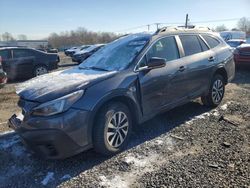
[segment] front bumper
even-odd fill
[[[73,56],[72,59],[73,62],[76,62],[81,63],[82,62],[82,58],[78,56],[77,57]]]
[[[91,132],[91,126],[88,122],[88,111],[77,110],[75,109],[70,109],[70,110],[61,114],[55,116],[47,117],[31,117],[22,119],[14,115],[9,119],[9,126],[13,129],[19,134],[23,141],[25,145],[36,153],[44,158],[51,159],[63,159],[74,155],[88,149],[92,147],[92,140],[90,132]]]

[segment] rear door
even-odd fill
[[[184,52],[184,56],[182,59],[183,63],[184,63],[187,79],[186,85],[187,89],[186,91],[189,98],[193,98],[199,96],[205,92],[207,90],[208,86],[208,81],[211,77],[212,69],[214,65],[215,58],[215,53],[211,50],[209,50],[209,48],[205,42],[203,40],[198,34],[190,34],[188,35],[179,35],[179,36],[182,46]]]
[[[21,74],[25,76],[33,76],[30,74],[33,74],[33,70],[35,63],[35,55],[33,51],[29,49],[20,49],[16,48],[18,49],[13,49],[13,53],[12,66],[16,66],[15,67],[17,71],[17,74]]]

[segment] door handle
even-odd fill
[[[179,69],[180,72],[182,72],[186,69],[185,68],[184,66],[180,66]]]
[[[216,57],[212,56],[208,58],[208,62],[209,60],[210,62],[215,60],[215,58]]]

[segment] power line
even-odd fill
[[[150,26],[156,26],[157,30],[158,29],[160,25],[180,25],[185,23],[183,22],[157,22],[159,23],[144,24],[146,25],[137,26],[129,28],[123,29],[116,31],[114,32],[123,32],[137,29],[144,28],[146,29],[146,27],[148,31],[150,30]],[[192,21],[190,22],[194,24],[201,23],[211,23],[218,22],[235,21],[240,19],[242,18],[231,18],[229,19],[222,19],[212,20],[196,21]],[[250,17],[245,17],[248,19],[250,18]],[[189,19],[188,21],[190,21]]]

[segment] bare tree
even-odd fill
[[[80,27],[75,30],[67,31],[59,33],[61,34],[53,33],[51,34],[48,39],[50,45],[56,48],[63,48],[73,46],[78,46],[86,44],[106,43],[110,42],[115,39],[118,38],[118,35],[108,32],[95,32],[89,31],[86,29],[82,27]]]
[[[250,33],[250,20],[245,17],[241,18],[238,22],[237,25],[239,29],[248,33]]]
[[[2,34],[2,40],[5,41],[13,41],[14,39],[12,35],[8,32],[6,32]]]
[[[23,34],[19,34],[21,35],[18,35],[17,39],[18,37],[18,40],[27,40],[27,36]]]
[[[226,26],[223,24],[224,25],[220,25],[215,28],[216,31],[218,32],[227,31],[228,30]]]

